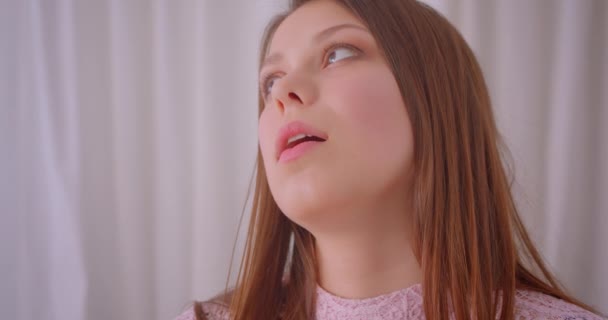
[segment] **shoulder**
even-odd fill
[[[206,301],[197,301],[185,311],[173,320],[229,320],[230,316],[229,307],[233,294],[233,291],[229,291],[218,295]]]
[[[517,319],[527,320],[532,319],[563,320],[601,320],[604,319],[576,305],[570,303],[558,298],[538,292],[529,290],[517,290],[515,302],[515,312]]]
[[[195,303],[181,314],[173,320],[198,320],[196,319],[205,320],[229,320],[229,309],[228,305],[215,301],[207,301],[203,302],[197,302]],[[196,318],[197,313],[200,317]]]

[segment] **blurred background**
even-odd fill
[[[246,209],[242,229],[247,225],[247,191],[253,171],[257,147],[257,62],[259,39],[268,18],[286,8],[285,0],[83,0],[0,0],[0,319],[27,320],[127,319],[134,320],[172,319],[193,299],[207,299],[225,287],[241,214]],[[513,187],[523,218],[546,260],[572,294],[608,313],[608,122],[608,1],[600,0],[434,0],[429,2],[459,28],[477,55],[491,91],[498,125],[512,153],[516,180]],[[240,233],[232,269],[235,276],[244,236]]]

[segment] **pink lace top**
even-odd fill
[[[363,299],[347,299],[336,296],[317,286],[316,320],[368,320],[372,319],[381,320],[426,319],[423,309],[421,284],[417,284],[410,287],[375,297]],[[541,319],[550,320],[601,320],[602,318],[586,310],[557,298],[532,291],[518,290],[516,294],[515,309],[516,319],[521,320]],[[212,302],[204,302],[203,310],[209,320],[229,320],[229,314],[226,306]],[[174,320],[195,320],[192,307]]]

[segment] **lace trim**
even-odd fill
[[[348,299],[335,296],[317,285],[317,301],[316,320],[377,319],[424,319],[424,313],[422,307],[422,287],[420,283],[413,286],[375,297],[363,299]]]
[[[333,295],[317,285],[317,300],[315,320],[398,320],[409,319],[426,320],[423,309],[422,286],[418,284],[410,287],[375,297],[363,299],[347,299]],[[524,290],[517,290],[515,298],[515,320],[533,320],[537,319],[554,320],[602,320],[603,318],[577,306],[560,299],[534,291]],[[226,305],[212,302],[202,302],[203,311],[209,320],[229,320],[229,310]],[[190,308],[173,320],[195,320],[193,308]],[[453,313],[449,318],[454,319]]]
[[[203,302],[201,305],[203,310],[203,314],[207,317],[207,320],[229,320],[229,311],[228,307],[222,304],[217,303],[213,302]],[[193,306],[178,316],[173,320],[194,320],[196,319]]]
[[[331,294],[320,287],[317,288],[318,297],[316,315],[316,320],[338,320],[391,319],[417,319],[422,320],[426,319],[423,308],[422,286],[418,284],[410,287],[376,297],[364,299],[346,299]],[[515,297],[515,319],[520,320],[533,320],[537,319],[554,320],[602,320],[602,318],[584,309],[560,299],[534,291],[517,290]],[[454,313],[449,318],[454,319]]]

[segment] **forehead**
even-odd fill
[[[343,24],[352,24],[360,26],[367,29],[356,16],[347,9],[334,1],[328,0],[314,0],[303,5],[292,13],[279,25],[272,38],[268,52],[270,53],[299,45],[307,45],[320,32],[332,26]]]

